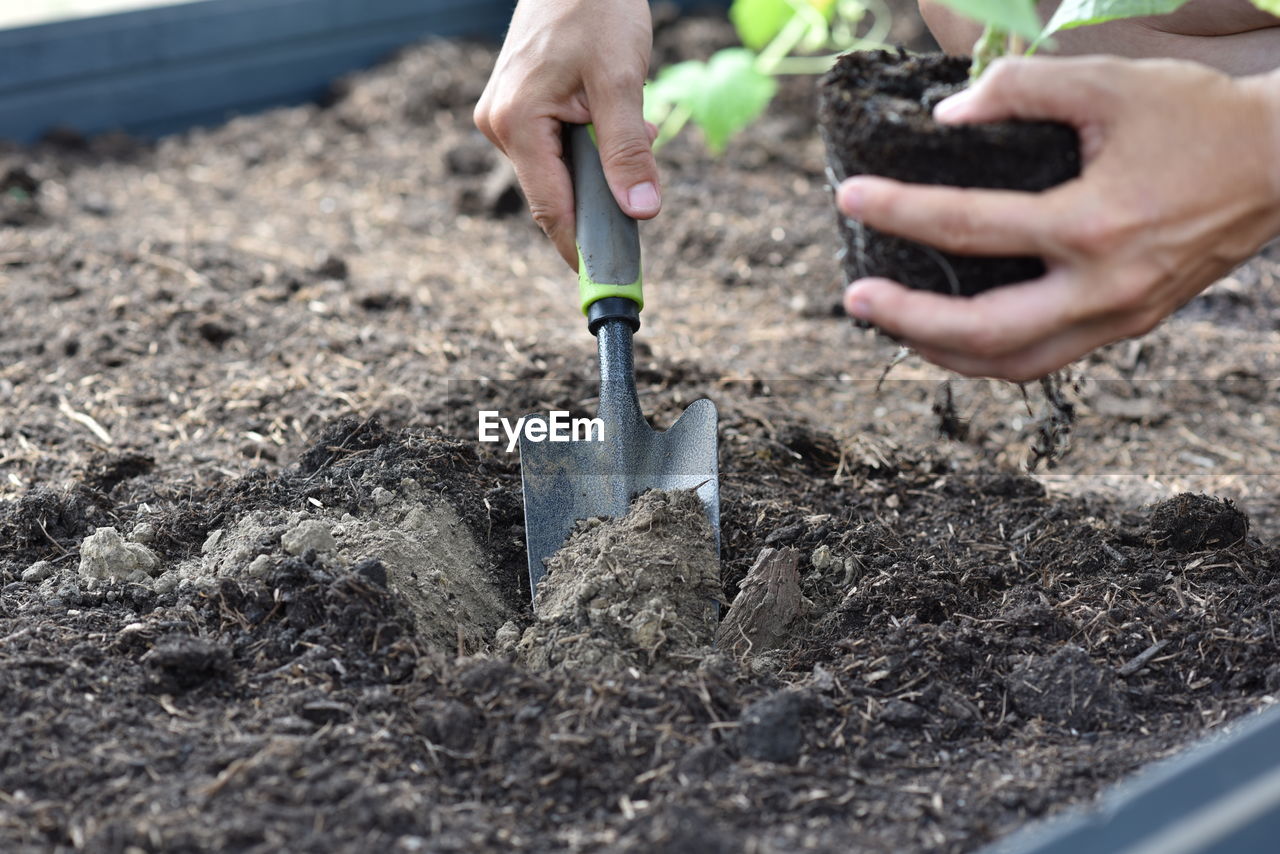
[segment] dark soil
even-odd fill
[[[498,160],[470,125],[470,110],[495,56],[490,47],[436,42],[349,80],[330,106],[277,110],[147,145],[114,138],[0,151],[0,176],[17,168],[34,179],[37,212],[0,233],[0,717],[0,851],[196,851],[971,851],[1032,819],[1087,801],[1108,784],[1267,703],[1280,684],[1273,616],[1280,604],[1276,503],[1280,490],[1280,313],[1271,295],[1280,263],[1265,253],[1145,339],[1104,349],[1079,365],[1075,443],[1052,476],[1020,473],[1041,424],[1015,386],[953,381],[942,407],[952,439],[938,436],[939,372],[909,357],[875,390],[896,346],[831,315],[841,281],[809,81],[790,81],[769,115],[717,161],[690,134],[661,153],[666,211],[643,231],[651,288],[636,359],[643,409],[661,426],[705,394],[721,411],[722,593],[731,602],[762,549],[796,550],[801,605],[782,644],[764,656],[725,650],[682,668],[526,668],[507,644],[530,627],[517,460],[475,438],[476,408],[594,410],[594,344],[573,304],[573,277],[529,220],[496,209],[467,214]],[[209,558],[210,536],[260,514],[305,515],[350,528],[378,517],[391,493],[448,505],[485,556],[484,571],[515,618],[492,635],[423,632],[378,555],[288,554],[275,533],[245,547],[259,573],[211,574],[202,586],[81,578],[80,543],[106,525],[149,547],[167,572]],[[723,25],[700,21],[663,31],[660,56],[704,56],[728,37]]]
[[[1059,123],[1014,121],[979,125],[941,126],[932,119],[932,108],[944,98],[966,88],[969,58],[870,51],[844,55],[821,80],[819,114],[831,168],[837,181],[859,174],[879,175],[906,182],[976,188],[1041,191],[1078,176],[1081,168],[1078,139],[1074,128]],[[914,288],[969,296],[996,286],[1030,280],[1045,274],[1044,262],[1037,258],[984,258],[947,253],[840,218],[838,226],[846,248],[843,264],[846,281],[868,276],[887,277]]]

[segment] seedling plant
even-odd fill
[[[657,149],[679,133],[689,121],[700,129],[710,152],[722,154],[729,140],[763,113],[777,91],[777,77],[792,74],[818,74],[826,71],[840,53],[859,48],[882,47],[891,23],[891,13],[882,0],[734,0],[728,14],[743,46],[718,50],[707,61],[693,60],[677,63],[663,69],[645,89],[645,117],[660,128],[653,147]]]

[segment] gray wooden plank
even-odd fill
[[[1280,707],[1273,707],[1257,714],[1173,758],[1142,771],[1107,792],[1094,807],[1024,829],[983,850],[982,854],[1151,854],[1270,854],[1280,847]]]
[[[279,46],[270,51],[248,51],[210,61],[192,62],[86,79],[60,85],[0,95],[0,135],[22,140],[32,140],[51,127],[66,126],[87,134],[116,129],[148,135],[169,132],[192,124],[218,122],[231,114],[273,104],[303,102],[323,95],[332,79],[353,68],[374,64],[405,43],[405,33],[398,29],[386,29],[360,35]]]
[[[499,37],[508,22],[513,0],[202,0],[191,3],[0,30],[0,137],[29,142],[54,126],[66,126],[88,134],[114,129],[147,134],[170,132],[191,123],[217,121],[229,113],[276,104],[297,102],[323,94],[332,78],[379,61],[394,49],[431,35]],[[726,0],[676,0],[679,7],[722,7]]]
[[[271,50],[278,44],[386,28],[402,28],[410,38],[432,33],[468,33],[493,35],[502,28],[492,22],[510,14],[512,0],[313,0],[205,0],[192,4],[148,9],[0,31],[0,94],[52,81],[73,80],[98,74],[185,62],[200,58],[255,49]]]

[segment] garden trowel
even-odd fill
[[[607,184],[591,126],[576,125],[568,127],[566,138],[575,195],[576,239],[579,255],[579,295],[590,333],[596,335],[601,378],[598,417],[604,433],[575,441],[533,441],[530,435],[548,435],[551,426],[544,415],[530,415],[519,437],[530,584],[534,597],[546,570],[545,561],[563,545],[577,521],[596,517],[625,515],[634,496],[651,489],[695,489],[707,513],[719,550],[719,503],[717,453],[717,410],[708,398],[693,402],[667,432],[656,432],[642,415],[635,385],[632,336],[640,327],[639,315],[643,304],[638,224],[620,210]],[[528,424],[541,419],[543,426]]]

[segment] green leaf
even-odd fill
[[[718,51],[708,62],[704,83],[697,99],[690,104],[693,119],[703,131],[709,149],[714,153],[721,153],[731,137],[763,113],[776,92],[777,83],[774,78],[758,70],[755,65],[755,55],[750,51],[739,47]]]
[[[729,19],[733,24],[743,45],[758,52],[768,45],[797,14],[797,6],[808,6],[816,9],[827,22],[831,21],[835,12],[836,0],[734,0],[729,10]]]
[[[695,60],[688,60],[665,67],[644,89],[644,115],[646,120],[660,124],[673,105],[689,102],[701,87],[706,74],[707,63]]]
[[[1280,16],[1280,0],[1252,0],[1253,5],[1262,11],[1266,12],[1273,15]]]
[[[1041,40],[1059,31],[1078,27],[1098,24],[1120,19],[1168,14],[1185,4],[1188,0],[1063,0],[1044,29]],[[1280,0],[1253,0],[1259,7],[1263,1],[1280,7]]]
[[[734,0],[729,10],[729,19],[733,24],[743,45],[755,51],[759,51],[772,40],[795,14],[795,9],[785,0]]]
[[[1030,41],[1036,41],[1041,35],[1041,27],[1033,0],[938,0],[941,4],[950,8],[962,15],[985,25],[991,25],[1022,37]]]
[[[676,105],[686,107],[693,121],[702,129],[708,147],[714,154],[722,153],[729,139],[759,116],[767,106],[776,91],[776,80],[756,68],[755,54],[743,48],[731,48],[718,51],[708,62],[686,61],[665,68],[646,89],[646,112],[652,119]]]

